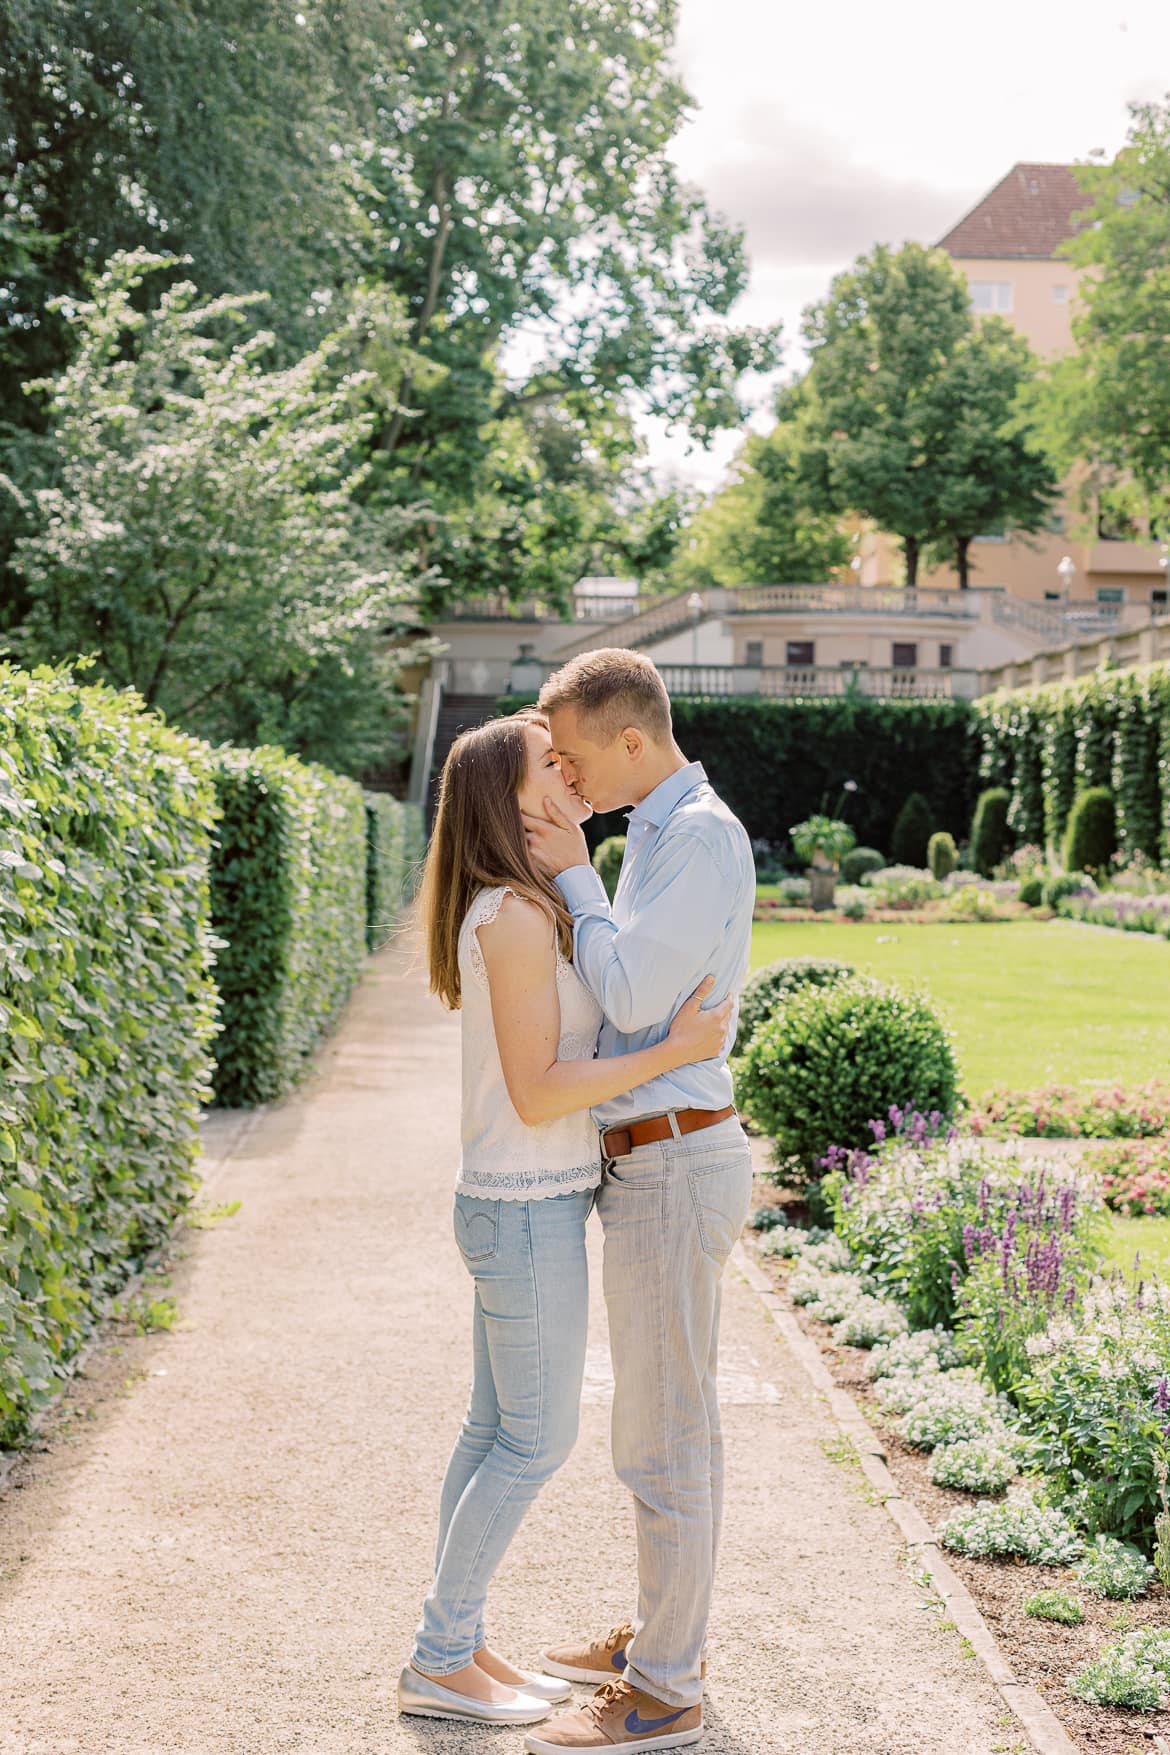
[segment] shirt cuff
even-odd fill
[[[555,880],[571,913],[576,914],[599,902],[609,911],[609,900],[605,887],[599,875],[591,865],[570,867],[556,876]]]

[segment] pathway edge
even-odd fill
[[[967,1587],[951,1567],[919,1507],[904,1494],[886,1465],[884,1444],[853,1395],[836,1384],[815,1340],[806,1334],[778,1294],[771,1281],[740,1238],[729,1259],[759,1299],[811,1383],[824,1398],[837,1428],[852,1441],[862,1470],[879,1495],[884,1508],[912,1550],[921,1558],[931,1585],[959,1631],[970,1643],[1003,1701],[1025,1731],[1037,1755],[1084,1755],[1036,1689],[1019,1681]]]

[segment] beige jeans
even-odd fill
[[[723,1445],[716,1385],[721,1282],[725,1263],[750,1211],[752,1175],[750,1147],[737,1116],[695,1133],[638,1148],[622,1158],[607,1161],[596,1204],[604,1230],[604,1283],[615,1386],[612,1439],[615,1470],[634,1495],[639,1587],[634,1637],[627,1648],[626,1680],[672,1707],[691,1706],[702,1699],[700,1672],[722,1516]]]

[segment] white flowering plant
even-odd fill
[[[836,1326],[834,1338],[840,1342],[862,1348],[869,1348],[889,1341],[908,1332],[908,1324],[904,1309],[892,1300],[863,1294]]]
[[[1115,1599],[1130,1599],[1145,1595],[1154,1576],[1154,1568],[1136,1547],[1108,1535],[1097,1533],[1076,1570],[1076,1576],[1083,1585],[1095,1595]]]
[[[981,1500],[971,1507],[958,1507],[938,1529],[938,1538],[946,1548],[976,1557],[1018,1554],[1033,1564],[1061,1566],[1071,1564],[1082,1555],[1084,1543],[1081,1535],[1057,1507],[1042,1502],[1032,1490],[1018,1483],[1009,1490],[1006,1500]]]
[[[931,1480],[937,1485],[980,1494],[1002,1493],[1018,1472],[1012,1449],[994,1437],[982,1437],[939,1445],[931,1455],[929,1470]]]
[[[939,1324],[931,1328],[921,1329],[896,1336],[887,1343],[875,1346],[868,1362],[869,1375],[876,1379],[904,1370],[913,1373],[948,1371],[959,1366],[963,1361],[953,1333]]]
[[[1147,1627],[1133,1630],[1105,1647],[1098,1655],[1068,1677],[1067,1685],[1074,1695],[1091,1704],[1119,1706],[1146,1711],[1162,1710],[1170,1703],[1170,1629]]]

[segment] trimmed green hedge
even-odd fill
[[[0,1180],[0,1443],[16,1442],[65,1369],[109,1297],[165,1237],[196,1183],[199,1109],[210,1097],[211,1039],[215,1029],[208,877],[209,834],[217,812],[210,751],[142,710],[138,696],[75,683],[64,667],[24,671],[0,664]]]
[[[1124,671],[1100,671],[1081,680],[990,696],[973,704],[982,750],[980,776],[990,784],[1004,784],[1011,792],[1009,823],[1016,841],[1031,841],[1054,852],[1061,848],[1075,796],[1093,787],[1109,787],[1116,801],[1118,847],[1128,857],[1139,851],[1152,860],[1170,861],[1170,665],[1157,664]]]
[[[961,700],[888,700],[868,698],[791,699],[737,698],[679,698],[672,703],[676,737],[689,758],[701,760],[713,785],[754,838],[785,842],[788,826],[823,810],[834,811],[844,780],[856,780],[859,790],[849,796],[844,812],[860,843],[888,849],[904,799],[907,776],[915,776],[925,794],[935,826],[965,838],[975,801],[979,755],[972,704]],[[598,840],[613,830],[611,817],[586,827]],[[534,696],[501,699],[498,711],[511,713]]]
[[[403,803],[385,794],[366,794],[366,947],[371,952],[388,942],[397,916],[417,887],[419,864],[425,844],[425,826],[421,806]]]
[[[271,746],[239,751],[225,746],[217,750],[216,782],[222,814],[211,870],[212,920],[224,941],[214,974],[221,998],[223,1030],[216,1043],[215,1094],[224,1106],[242,1106],[278,1098],[302,1077],[311,1050],[335,1021],[357,978],[367,946],[367,810],[359,784],[316,764],[305,764]]]

